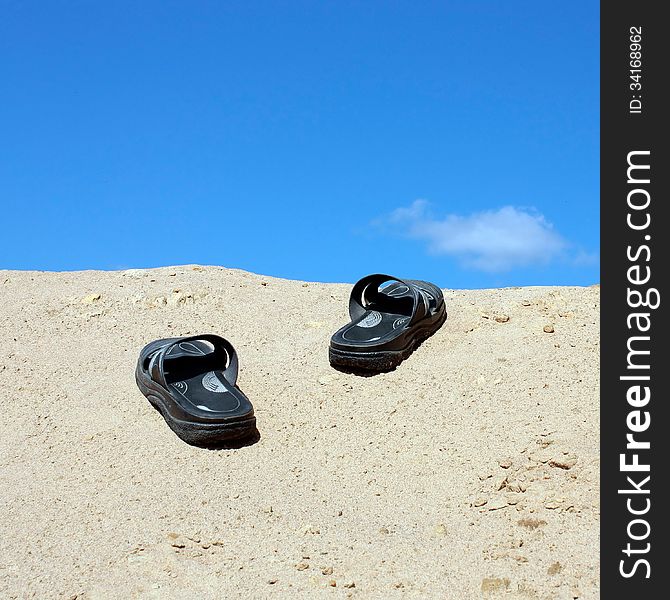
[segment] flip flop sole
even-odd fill
[[[348,351],[331,347],[329,349],[329,361],[332,366],[345,369],[382,372],[392,371],[415,351],[418,346],[441,328],[447,317],[446,307],[442,304],[441,311],[437,318],[424,326],[417,324],[415,332],[407,346],[400,350],[374,351],[359,352],[355,351]]]

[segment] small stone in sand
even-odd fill
[[[331,567],[326,567],[322,569],[322,574],[325,575],[332,575],[333,571],[333,568]]]
[[[523,304],[521,305],[526,307],[531,305],[530,301],[526,300],[524,300],[520,303]]]
[[[568,455],[551,459],[549,462],[550,466],[567,470],[571,469],[575,465],[577,461],[577,456]]]
[[[488,501],[488,499],[483,497],[480,497],[476,499],[473,504],[475,507],[479,507],[485,505]]]
[[[336,587],[337,584],[336,581],[331,579],[330,581],[329,579],[329,586],[332,587]]]
[[[529,517],[527,517],[519,520],[517,524],[523,527],[533,530],[537,528],[547,524],[547,522],[543,520]]]
[[[497,592],[504,592],[510,585],[510,580],[506,577],[502,578],[486,578],[482,580],[481,587],[481,592],[487,596],[492,593]]]
[[[555,575],[561,572],[563,567],[560,562],[555,562],[548,568],[547,573],[550,575]]]
[[[505,314],[500,314],[502,315],[496,315],[494,318],[495,321],[499,323],[505,323],[509,321],[510,317],[509,316]]]
[[[550,324],[543,326],[543,331],[546,333],[554,333],[555,331],[554,326]]]
[[[487,510],[492,511],[499,510],[507,507],[509,505],[508,504],[505,500],[501,499],[496,499],[487,505]]]
[[[269,579],[267,582],[268,584],[273,585],[279,580],[275,579]]]
[[[299,562],[301,563],[296,564],[296,569],[300,571],[303,571],[309,568],[309,564],[308,564],[304,562]]]
[[[507,469],[511,467],[512,463],[512,461],[508,459],[504,459],[499,461],[498,462],[499,466],[504,469]]]
[[[346,588],[354,588],[356,587],[355,582],[351,581],[352,582],[345,583],[343,587]]]
[[[82,303],[85,304],[92,304],[99,301],[102,297],[101,294],[97,293],[98,294],[90,294],[86,296],[82,299]]]

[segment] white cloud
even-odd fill
[[[553,228],[543,215],[533,210],[505,206],[499,209],[475,213],[465,216],[450,214],[441,219],[431,216],[428,201],[416,200],[412,205],[394,210],[384,221],[398,228],[403,235],[426,242],[431,253],[456,257],[469,267],[484,271],[497,272],[510,270],[514,268],[545,264],[562,255],[569,245]]]
[[[582,250],[576,253],[573,260],[573,265],[580,267],[587,267],[598,266],[600,263],[600,257],[598,252],[587,252]]]

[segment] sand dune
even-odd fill
[[[0,598],[213,598],[433,598],[463,600],[474,598],[571,599],[598,598],[599,493],[598,434],[599,288],[524,288],[445,292],[449,317],[445,325],[394,372],[366,378],[333,371],[326,360],[329,335],[345,321],[349,285],[288,281],[214,267],[188,266],[148,270],[60,273],[0,271],[0,394],[3,412],[0,429]],[[139,349],[152,338],[216,332],[234,343],[241,360],[239,384],[255,405],[261,438],[256,444],[233,450],[211,451],[190,447],[179,440],[136,388],[133,371]]]

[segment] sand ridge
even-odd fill
[[[191,265],[147,270],[62,273],[0,271],[0,395],[3,410],[0,437],[0,598],[443,598],[461,600],[480,598],[566,599],[598,598],[599,494],[598,448],[599,288],[516,288],[489,290],[444,290],[449,317],[444,326],[395,371],[368,378],[331,370],[327,357],[328,337],[346,321],[349,285],[289,281],[222,268]],[[255,406],[261,439],[252,446],[212,452],[187,446],[174,435],[134,385],[134,367],[140,348],[153,338],[215,332],[232,341],[240,356],[239,384]]]

